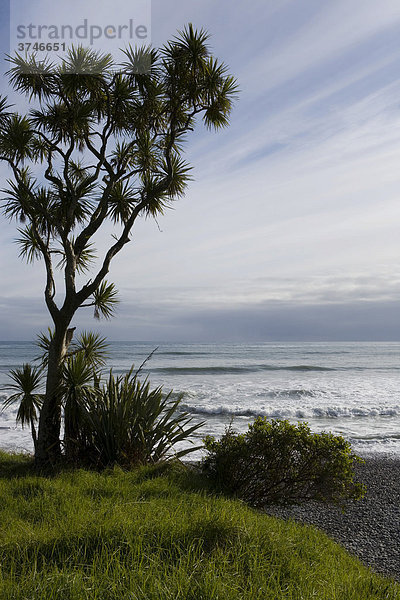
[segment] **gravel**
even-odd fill
[[[285,507],[269,506],[263,510],[269,514],[286,519],[291,518],[308,524],[312,524],[323,530],[334,539],[340,543],[351,553],[361,559],[362,562],[376,571],[391,576],[400,582],[400,459],[387,456],[383,457],[367,457],[364,464],[356,465],[357,479],[367,486],[367,491],[363,500],[348,502],[344,514],[340,509],[314,502],[308,502],[302,505]]]

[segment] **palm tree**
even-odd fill
[[[20,368],[9,371],[9,377],[14,381],[7,387],[17,391],[5,400],[3,406],[3,410],[17,402],[19,403],[16,419],[23,426],[30,425],[35,451],[37,444],[37,435],[35,426],[42,403],[43,395],[35,391],[40,387],[42,379],[42,369],[26,363]]]
[[[237,89],[235,80],[210,53],[207,33],[189,26],[158,51],[150,48],[126,48],[124,63],[116,65],[111,56],[80,47],[70,49],[58,66],[47,57],[17,55],[11,59],[10,82],[15,91],[26,96],[30,106],[25,115],[10,111],[5,99],[0,99],[0,160],[8,165],[11,174],[2,204],[5,216],[22,224],[19,229],[20,255],[28,261],[43,260],[46,272],[44,291],[45,301],[53,323],[53,334],[48,347],[46,387],[39,423],[36,459],[38,463],[53,463],[61,457],[61,399],[59,394],[64,360],[69,353],[74,329],[71,325],[77,311],[84,307],[93,307],[95,316],[109,318],[113,313],[117,299],[114,285],[106,281],[112,260],[130,241],[133,229],[140,218],[160,216],[176,199],[184,195],[190,176],[190,167],[182,158],[184,143],[200,118],[208,129],[218,129],[227,125]],[[112,225],[114,233],[107,251],[97,256],[93,242],[104,227]],[[63,272],[63,277],[56,277],[56,270]]]

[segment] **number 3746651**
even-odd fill
[[[47,43],[41,42],[43,43],[36,42],[34,43],[30,42],[18,43],[18,51],[44,52],[59,51],[66,51],[66,42],[61,43],[57,42],[51,43]]]

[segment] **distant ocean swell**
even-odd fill
[[[325,371],[334,371],[338,369],[323,366],[313,365],[297,365],[279,366],[267,364],[251,364],[253,365],[235,366],[223,366],[185,367],[165,367],[150,369],[149,370],[153,372],[168,374],[185,374],[189,375],[202,374],[236,374],[264,371],[297,371],[301,372],[310,371],[316,371],[320,372]]]

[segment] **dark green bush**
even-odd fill
[[[208,435],[204,440],[205,448],[208,454],[203,460],[202,469],[223,492],[232,493],[256,506],[267,504],[290,504],[313,500],[342,505],[347,499],[360,499],[365,492],[362,485],[354,481],[353,463],[362,460],[352,452],[350,443],[340,436],[336,436],[330,433],[312,433],[306,423],[291,424],[286,420],[270,420],[258,417],[245,434],[237,434],[229,427],[219,441]]]

